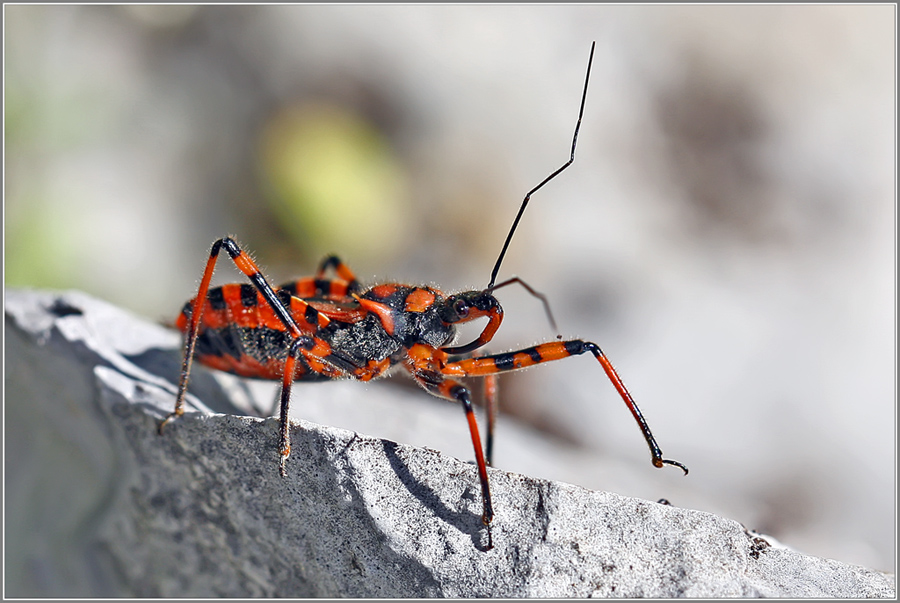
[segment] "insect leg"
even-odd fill
[[[312,337],[304,336],[295,340],[291,345],[285,362],[280,397],[280,457],[279,472],[282,477],[286,477],[286,462],[291,450],[290,442],[289,415],[290,399],[297,359],[298,355],[305,349],[311,348],[315,343]]]
[[[481,485],[483,506],[482,523],[487,527],[488,541],[488,548],[493,548],[490,525],[493,518],[493,513],[487,469],[487,465],[476,419],[473,408],[470,391],[463,385],[453,380],[444,378],[439,373],[429,370],[414,369],[409,362],[407,366],[415,380],[426,390],[436,396],[460,403],[465,413],[473,445]]]
[[[486,462],[488,466],[493,466],[493,451],[494,433],[498,408],[498,392],[499,386],[497,374],[486,375],[483,381],[483,394],[487,417],[487,429],[485,450]]]
[[[322,260],[316,273],[316,279],[322,279],[329,268],[333,269],[340,279],[347,281],[350,294],[351,293],[360,291],[360,285],[351,269],[338,257],[334,255],[330,255]]]
[[[162,434],[164,427],[173,419],[181,416],[184,412],[184,400],[186,393],[203,308],[206,302],[209,286],[223,239],[214,242],[202,276],[197,295],[194,300],[189,323],[186,332],[182,366],[174,411],[161,422],[158,428],[159,433]]]
[[[268,303],[280,321],[295,339],[303,335],[300,329],[268,283],[255,263],[229,236],[213,242],[197,295],[194,300],[186,336],[183,362],[175,408],[159,426],[160,433],[169,421],[184,414],[184,402],[200,324],[203,310],[205,306],[210,283],[219,253],[224,246],[237,267],[246,275]]]
[[[494,433],[498,411],[498,401],[499,379],[497,374],[490,374],[485,376],[482,383],[482,403],[485,409],[487,428],[485,446],[485,452],[486,464],[493,467],[493,451]],[[487,351],[482,350],[483,357],[489,354]]]
[[[499,379],[497,374],[489,374],[484,377],[482,384],[482,392],[481,401],[485,411],[487,428],[485,444],[485,457],[487,466],[493,466],[493,451],[494,433],[498,411],[498,401]],[[488,355],[488,352],[482,350],[483,357]]]
[[[284,367],[281,398],[281,466],[281,472],[284,476],[284,464],[290,452],[289,431],[289,413],[290,391],[296,369],[297,355],[302,354],[312,369],[322,372],[337,372],[346,370],[347,363],[331,354],[330,346],[325,342],[310,336],[307,332],[328,324],[329,319],[298,298],[285,296],[285,303],[280,299],[252,259],[229,236],[213,242],[197,295],[193,302],[190,319],[187,330],[183,362],[175,408],[160,424],[159,433],[173,419],[183,415],[188,382],[203,310],[206,304],[211,279],[219,253],[224,248],[240,271],[245,274],[291,336],[292,341]],[[293,315],[301,316],[307,331],[301,329]]]
[[[592,353],[601,365],[638,424],[651,452],[652,464],[659,468],[666,464],[681,468],[686,475],[688,471],[687,467],[678,461],[664,459],[661,451],[641,411],[610,362],[597,344],[581,340],[571,340],[560,342],[551,342],[517,351],[455,361],[446,364],[441,370],[442,374],[454,376],[485,376],[524,368],[546,362],[558,360],[588,352]]]

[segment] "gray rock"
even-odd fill
[[[479,484],[474,466],[441,453],[300,420],[294,423],[287,480],[277,471],[277,419],[247,416],[246,402],[209,372],[197,371],[191,386],[193,408],[160,437],[155,430],[160,419],[171,410],[180,358],[178,335],[80,293],[6,292],[6,595],[13,597],[180,596],[551,597],[619,596],[624,597],[722,596],[833,597],[895,597],[894,575],[801,554],[716,515],[490,469],[495,512],[492,549],[485,550]],[[387,406],[400,388],[359,389]],[[330,386],[305,389],[304,400],[332,395]]]

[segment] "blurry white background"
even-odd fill
[[[657,479],[691,491],[699,507],[729,516],[805,552],[889,571],[895,564],[895,252],[895,6],[5,6],[5,284],[82,289],[157,320],[171,321],[194,292],[211,241],[230,232],[246,245],[276,282],[312,273],[321,255],[339,253],[364,281],[422,282],[453,290],[483,287],[523,194],[567,159],[591,40],[598,43],[576,163],[533,198],[499,276],[519,275],[549,297],[562,333],[601,344],[643,409],[666,455],[690,466],[689,478],[667,469]],[[586,357],[540,367],[503,379],[503,409],[563,440],[648,470],[647,451],[632,421],[596,363]],[[499,291],[507,318],[491,350],[515,349],[554,338],[539,303],[519,288]],[[239,280],[223,261],[219,281]],[[604,483],[587,475],[580,485],[602,490]]]

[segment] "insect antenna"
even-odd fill
[[[532,195],[573,163],[575,155],[575,149],[584,111],[593,56],[596,42],[592,42],[578,118],[575,128],[569,160],[563,165],[552,173],[527,193],[513,223],[491,274],[490,282],[485,291],[490,291],[494,289],[497,275],[512,238],[521,218]]]
[[[493,286],[492,291],[511,284],[519,284],[523,287],[533,296],[539,299],[542,303],[550,325],[553,331],[557,332],[557,338],[561,340],[562,336],[558,331],[557,324],[552,313],[547,297],[534,289],[524,281],[518,277],[513,277]]]

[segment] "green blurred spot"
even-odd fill
[[[57,213],[45,211],[45,203],[37,199],[30,199],[15,210],[7,226],[5,244],[5,263],[4,280],[6,286],[30,287],[63,289],[78,286],[78,255],[73,252],[77,244],[65,219]]]
[[[386,257],[395,250],[404,231],[408,189],[405,173],[390,147],[377,130],[357,115],[335,106],[310,104],[290,107],[275,115],[263,132],[261,157],[263,172],[270,188],[267,197],[283,227],[301,247],[314,254],[337,252],[349,258],[364,256],[375,259]]]

